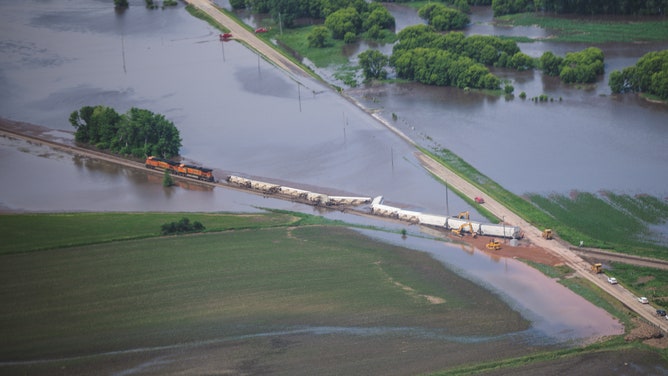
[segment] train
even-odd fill
[[[508,238],[515,239],[519,239],[523,237],[521,229],[517,226],[481,223],[469,220],[467,214],[466,218],[435,215],[401,209],[401,208],[390,206],[383,204],[383,196],[376,196],[371,203],[371,213],[376,215],[388,217],[405,221],[414,224],[418,224],[458,231],[471,233],[471,235],[481,235]]]
[[[212,169],[181,163],[158,157],[150,156],[145,160],[145,167],[150,169],[165,170],[177,175],[195,179],[210,182],[214,182],[215,180]]]

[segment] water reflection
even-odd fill
[[[416,236],[409,236],[403,239],[399,235],[367,230],[359,230],[365,235],[398,245],[426,252],[452,270],[472,280],[498,295],[507,303],[532,322],[532,330],[521,335],[537,336],[545,343],[545,336],[556,343],[589,342],[605,336],[623,334],[623,326],[605,311],[593,305],[580,296],[523,263],[513,259],[503,258],[480,251],[467,244],[459,245]]]

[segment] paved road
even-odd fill
[[[486,197],[485,208],[499,218],[503,218],[508,225],[519,226],[522,230],[526,238],[534,244],[547,250],[561,257],[577,274],[593,283],[617,299],[639,315],[665,332],[668,332],[668,320],[656,315],[655,308],[648,304],[641,304],[633,294],[621,286],[608,284],[605,274],[595,274],[590,271],[590,264],[569,249],[568,245],[563,244],[556,240],[548,240],[541,238],[542,231],[527,222],[499,202]],[[244,43],[287,72],[300,76],[308,76],[308,73],[276,51],[273,47],[268,45],[254,34],[241,26],[214,7],[208,0],[185,0],[190,4],[204,11],[221,24],[230,30],[234,38]],[[426,169],[443,180],[449,185],[471,198],[478,196],[484,196],[483,192],[431,158],[419,152],[415,152],[417,157]],[[380,121],[411,144],[416,144],[398,130],[387,123],[376,117]]]

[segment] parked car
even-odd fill
[[[658,316],[666,316],[667,314],[665,310],[657,309],[656,312]]]
[[[643,304],[648,304],[649,302],[647,298],[645,297],[642,297],[638,298],[638,301]]]
[[[608,283],[613,284],[617,284],[618,282],[615,277],[608,277],[607,279]]]

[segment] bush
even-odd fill
[[[199,222],[195,220],[192,224],[188,218],[184,217],[180,221],[163,224],[161,227],[161,234],[166,235],[175,234],[190,233],[201,232],[205,230],[205,227]]]

